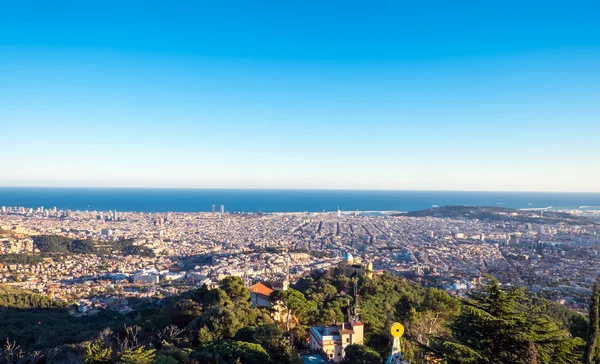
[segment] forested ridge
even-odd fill
[[[154,253],[150,249],[134,244],[133,240],[129,239],[110,241],[95,241],[91,239],[77,239],[56,235],[39,235],[33,237],[34,243],[37,249],[43,253],[59,253],[82,254],[96,254],[100,255],[117,253],[121,255],[127,255],[154,256]]]
[[[67,314],[68,305],[34,293],[11,288],[0,289],[0,339],[6,340],[0,362],[77,363],[299,363],[298,353],[306,349],[307,328],[312,325],[325,325],[346,320],[353,309],[354,280],[334,273],[315,274],[299,281],[290,290],[273,292],[285,308],[292,311],[297,319],[287,328],[272,319],[268,310],[250,308],[249,292],[238,277],[226,277],[215,290],[204,287],[159,301],[148,302],[147,308],[122,316],[105,310],[94,316],[77,317]],[[360,320],[365,326],[365,345],[352,345],[347,348],[346,363],[382,363],[389,353],[391,342],[387,332],[390,322],[399,321],[405,325],[406,331],[402,344],[405,357],[413,364],[433,362],[446,363],[582,363],[585,356],[598,356],[596,346],[585,351],[589,325],[587,317],[540,298],[527,298],[523,289],[505,288],[493,279],[481,290],[462,300],[435,288],[427,288],[390,274],[383,274],[371,279],[357,278]]]

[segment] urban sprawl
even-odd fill
[[[505,285],[523,286],[578,311],[585,311],[593,282],[600,273],[600,246],[596,224],[526,223],[507,215],[505,221],[491,221],[468,218],[418,217],[340,212],[310,213],[236,214],[226,213],[223,207],[211,213],[153,213],[78,211],[39,208],[3,207],[0,214],[0,255],[41,256],[39,260],[28,262],[0,262],[0,283],[17,286],[65,300],[77,300],[82,308],[77,314],[84,314],[97,308],[111,308],[124,313],[132,310],[126,299],[132,297],[165,297],[202,284],[213,285],[225,276],[240,276],[248,286],[261,282],[279,282],[287,278],[292,282],[314,270],[327,270],[338,266],[349,253],[357,264],[371,263],[375,274],[385,271],[432,286],[440,287],[455,295],[463,295],[480,285],[487,275],[495,276]],[[100,254],[41,254],[35,243],[35,236],[54,235],[76,239],[91,239],[97,243],[127,240],[154,253],[142,255],[114,253]],[[587,211],[586,215],[598,222],[599,212]],[[578,210],[569,212],[576,214],[584,213]]]

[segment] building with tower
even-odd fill
[[[225,208],[223,204],[221,204],[220,207],[220,213],[223,214],[225,213]]]
[[[286,274],[283,280],[277,280],[273,282],[272,281],[271,287],[276,291],[284,290],[282,291],[288,290],[290,283],[290,273],[289,267],[290,257],[286,257]]]
[[[309,333],[309,346],[310,350],[318,352],[331,362],[337,363],[344,361],[344,350],[348,345],[364,343],[364,326],[359,320],[359,298],[358,294],[357,281],[355,280],[354,288],[355,294],[354,313],[353,317],[349,317],[348,322],[343,322],[339,324],[335,322],[330,326],[315,326],[310,328]]]
[[[276,291],[285,291],[289,289],[290,281],[290,271],[289,266],[290,258],[289,255],[286,259],[286,272],[285,277],[281,280],[276,280],[270,283],[264,283],[260,282],[247,288],[250,292],[252,307],[257,307],[274,308],[277,304],[270,295]]]
[[[364,276],[370,279],[373,277],[373,266],[372,262],[369,262],[365,265],[358,261],[356,261],[351,253],[344,253],[342,260],[337,267],[338,272],[343,275],[350,277],[355,276]]]

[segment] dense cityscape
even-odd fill
[[[585,312],[594,280],[600,273],[600,249],[598,229],[595,223],[567,224],[548,220],[536,224],[507,214],[503,220],[483,220],[465,217],[418,217],[378,214],[374,216],[351,212],[254,214],[206,213],[152,213],[80,211],[66,211],[44,208],[2,207],[0,215],[0,282],[51,295],[59,299],[78,299],[89,304],[90,308],[111,306],[123,311],[132,310],[126,305],[112,303],[111,293],[117,293],[115,301],[124,302],[121,297],[138,297],[169,296],[193,286],[214,285],[226,276],[240,276],[247,286],[257,282],[273,282],[284,279],[288,273],[292,283],[316,270],[326,271],[338,265],[346,253],[352,254],[357,262],[371,263],[376,274],[384,271],[461,296],[479,286],[488,274],[508,285],[521,286],[578,311]],[[53,255],[29,261],[12,259],[15,255],[34,258],[44,256],[34,242],[36,236],[52,235],[103,242],[128,241],[152,254],[122,254],[118,252],[78,255],[69,254]],[[600,214],[588,210],[585,217],[597,222]],[[88,299],[99,295],[105,298],[92,304]],[[583,212],[571,211],[578,216]]]

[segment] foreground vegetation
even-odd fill
[[[239,363],[299,363],[298,353],[306,347],[308,325],[327,325],[334,321],[344,321],[352,309],[353,281],[346,277],[329,273],[314,275],[300,281],[287,291],[273,293],[296,318],[288,327],[273,321],[267,310],[250,308],[249,293],[238,277],[226,277],[217,289],[200,288],[162,301],[149,301],[146,308],[124,316],[105,311],[93,316],[77,318],[68,314],[66,305],[33,293],[16,290],[0,290],[0,339],[7,338],[0,362],[11,363]],[[371,280],[359,280],[360,317],[365,326],[366,344],[347,347],[347,363],[382,363],[389,353],[391,342],[386,330],[391,322],[400,321],[407,327],[403,348],[406,358],[414,364],[430,362],[435,359],[443,363],[582,363],[588,328],[587,318],[544,299],[527,299],[522,289],[505,289],[492,279],[482,291],[475,293],[467,299],[458,299],[434,288],[426,288],[389,274],[384,274]],[[597,344],[588,351],[591,357],[599,357],[600,338]]]

